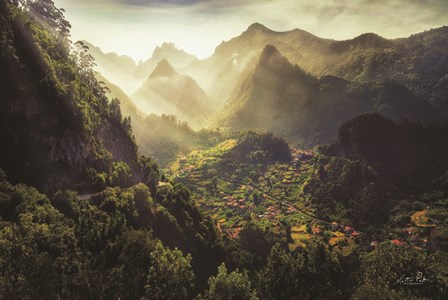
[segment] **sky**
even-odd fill
[[[242,33],[250,24],[258,22],[275,31],[286,31],[299,28],[321,37],[340,40],[349,39],[366,32],[373,32],[388,38],[405,37],[415,33],[442,26],[448,25],[448,0],[231,0],[54,0],[56,6],[66,10],[66,17],[72,25],[72,41],[86,40],[108,52],[113,52],[130,56],[137,61],[149,59],[154,48],[164,42],[173,42],[180,48],[201,58],[210,56],[217,45]]]

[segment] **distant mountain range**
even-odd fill
[[[173,66],[176,68],[181,68],[186,66],[197,59],[197,57],[193,55],[189,54],[183,50],[178,48],[172,43],[163,43],[160,47],[156,47],[152,54],[150,58],[143,63],[139,64],[134,74],[137,80],[146,79],[152,72],[156,67],[159,62],[164,59],[168,61]]]
[[[434,120],[448,111],[448,27],[442,27],[401,39],[389,40],[368,32],[346,42],[320,38],[300,29],[277,33],[256,22],[240,35],[219,45],[209,58],[200,60],[169,43],[165,43],[155,49],[150,59],[139,65],[130,64],[125,57],[95,54],[96,48],[92,55],[101,59],[97,61],[99,71],[109,72],[105,65],[112,64],[115,70],[122,68],[121,74],[140,84],[140,88],[130,97],[143,113],[174,114],[197,129],[209,124],[230,129],[257,128],[270,130],[298,143],[311,144],[325,142],[334,137],[336,127],[355,115],[364,112],[377,112],[396,118],[404,117],[426,121]],[[121,87],[127,83],[113,82]],[[217,115],[211,117],[215,110]]]
[[[240,35],[218,46],[212,56],[205,60],[193,62],[186,71],[201,84],[212,97],[216,95],[220,97],[219,101],[225,101],[233,89],[239,79],[235,74],[241,74],[248,63],[252,63],[253,59],[258,57],[265,46],[269,44],[275,46],[291,63],[299,65],[303,70],[317,77],[329,75],[353,81],[380,80],[393,80],[405,86],[414,93],[438,108],[448,111],[448,27],[443,27],[414,35],[407,38],[392,40],[385,39],[375,34],[369,33],[361,35],[351,40],[341,41],[322,39],[302,30],[297,29],[285,32],[275,32],[256,22]],[[221,90],[227,90],[227,94],[220,91],[210,91],[221,83]],[[224,77],[228,81],[221,81]]]

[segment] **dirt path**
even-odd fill
[[[82,201],[89,200],[91,197],[96,196],[99,194],[100,194],[100,192],[98,193],[93,193],[78,195],[77,197],[79,201]]]

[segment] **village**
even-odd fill
[[[367,235],[344,222],[332,222],[316,219],[315,213],[301,195],[303,183],[316,172],[312,162],[314,155],[312,150],[291,149],[292,162],[288,164],[281,164],[277,163],[261,167],[243,163],[236,164],[232,161],[231,172],[218,172],[221,165],[225,164],[224,154],[235,146],[235,140],[228,140],[211,149],[205,150],[195,150],[189,155],[180,156],[176,162],[171,166],[171,174],[175,174],[177,180],[191,186],[200,186],[196,191],[196,203],[215,223],[220,234],[225,235],[233,239],[237,238],[247,222],[253,222],[266,230],[272,230],[285,236],[289,241],[289,247],[292,251],[300,247],[305,247],[307,243],[315,239],[322,239],[331,247],[338,249],[346,256],[356,248],[358,244],[367,244],[374,248],[381,242]],[[398,246],[408,245],[414,248],[423,250],[435,248],[431,242],[429,226],[421,221],[414,220],[414,226],[396,232],[388,241]],[[286,232],[284,224],[290,224],[290,232]]]

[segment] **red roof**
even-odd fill
[[[313,233],[317,234],[321,232],[321,228],[317,227],[313,227],[312,230]]]
[[[346,231],[344,232],[350,232],[354,230],[353,228],[349,226],[345,226],[344,230]]]
[[[405,245],[406,245],[406,242],[405,242],[398,240],[394,239],[396,240],[391,240],[392,243],[398,246]]]

